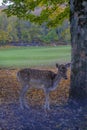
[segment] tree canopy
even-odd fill
[[[69,17],[69,0],[3,0],[3,4],[6,4],[7,2],[11,2],[10,3],[7,9],[5,9],[5,12],[9,15],[7,16],[15,15],[20,18],[24,19],[29,20],[32,22],[37,22],[35,23],[41,24],[45,22],[47,26],[52,27],[58,26],[60,24],[65,20],[63,19],[68,19]]]

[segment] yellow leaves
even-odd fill
[[[66,9],[59,6],[57,6],[53,12],[52,10],[52,14],[50,14],[49,18],[52,19],[54,19]]]
[[[0,40],[4,40],[2,39],[6,40],[8,37],[8,33],[6,31],[0,30]]]
[[[16,100],[17,102],[18,98],[18,92],[20,88],[16,79],[16,74],[17,70],[2,69],[0,71],[0,103],[4,103],[11,102]]]

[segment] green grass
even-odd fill
[[[55,64],[56,62],[59,63],[65,63],[70,62],[71,56],[71,47],[69,46],[58,46],[56,47],[18,47],[8,48],[0,49],[0,67],[25,67],[38,66],[45,65],[43,66],[47,65],[46,66],[50,65],[50,66]]]

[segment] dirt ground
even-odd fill
[[[67,102],[69,94],[70,78],[70,70],[68,70],[68,80],[62,80],[56,90],[50,93],[51,110],[49,112],[44,111],[43,107],[44,103],[44,98],[45,100],[44,94],[42,90],[33,89],[29,90],[26,96],[28,103],[30,106],[30,108],[29,109],[21,110],[19,102],[19,97],[21,89],[21,86],[19,82],[17,81],[16,74],[19,69],[0,69],[0,130],[40,130],[38,129],[45,130],[87,130],[87,106],[83,107],[81,106],[77,103],[76,102],[68,103]],[[49,68],[49,70],[56,71],[52,68]]]

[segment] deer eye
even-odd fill
[[[64,67],[61,68],[61,69],[64,74],[66,72],[66,68]]]
[[[62,67],[62,70],[65,70],[65,67]]]

